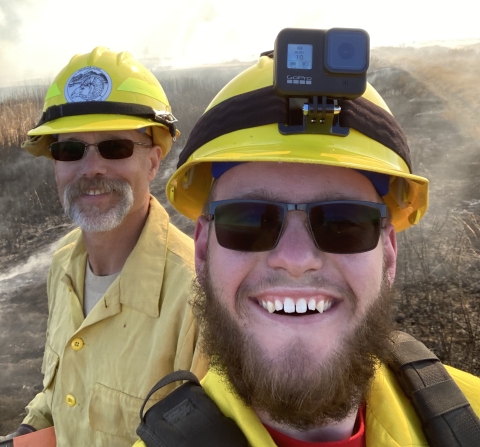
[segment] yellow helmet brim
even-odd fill
[[[27,135],[30,137],[35,137],[44,136],[44,138],[29,138],[22,144],[22,148],[26,150],[33,155],[52,158],[48,147],[54,140],[52,135],[68,133],[85,132],[129,130],[136,130],[148,127],[151,128],[153,143],[159,145],[162,149],[162,157],[165,157],[170,150],[172,145],[172,139],[166,126],[143,118],[130,116],[93,114],[77,116],[65,117],[50,121],[40,126],[29,131]],[[180,136],[180,131],[176,130],[176,137]]]
[[[425,214],[428,204],[428,179],[411,174],[405,161],[397,154],[376,141],[369,139],[366,146],[366,137],[352,128],[347,139],[336,136],[303,134],[290,139],[277,132],[275,124],[249,129],[244,129],[221,136],[207,143],[193,153],[189,158],[173,175],[167,184],[166,190],[168,198],[176,210],[195,221],[202,212],[203,205],[207,199],[212,181],[211,162],[270,162],[319,164],[371,171],[391,175],[391,182],[388,195],[384,198],[392,214],[392,223],[398,232],[417,222]]]

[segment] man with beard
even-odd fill
[[[427,209],[428,180],[411,173],[409,149],[404,134],[379,94],[369,85],[361,98],[341,102],[340,123],[348,119],[349,135],[332,135],[329,127],[318,133],[303,131],[287,134],[280,124],[287,122],[285,102],[272,88],[273,56],[264,54],[255,66],[240,74],[218,94],[192,132],[167,187],[172,205],[187,217],[197,220],[194,239],[198,281],[193,306],[202,328],[203,349],[211,358],[211,368],[202,382],[203,389],[225,415],[237,424],[251,447],[289,446],[360,447],[428,445],[422,432],[420,421],[387,365],[390,356],[391,312],[391,290],[395,275],[397,251],[396,233],[418,222]],[[466,373],[448,368],[476,412],[480,414],[480,380]],[[175,434],[175,427],[189,427],[187,417],[170,423]],[[179,415],[181,403],[164,416],[169,421],[174,411]]]
[[[54,425],[58,446],[129,446],[135,441],[139,406],[161,371],[166,374],[176,369],[191,369],[202,377],[207,368],[196,350],[198,331],[188,301],[193,270],[193,245],[191,240],[172,225],[165,210],[149,192],[149,186],[178,133],[169,103],[161,86],[151,72],[125,52],[119,54],[98,46],[91,53],[74,56],[53,82],[46,95],[43,115],[39,124],[28,133],[30,137],[22,146],[31,153],[53,158],[59,196],[68,217],[79,227],[64,238],[54,255],[48,279],[49,313],[46,344],[42,370],[44,374],[43,389],[27,407],[27,416],[13,437]]]

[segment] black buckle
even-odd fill
[[[341,126],[339,120],[341,109],[336,99],[328,98],[324,96],[320,97],[321,101],[320,104],[318,95],[307,98],[287,98],[288,105],[287,110],[287,123],[278,123],[279,132],[286,135],[303,133],[310,134],[320,134],[342,136],[348,136],[350,128]],[[301,123],[299,116],[301,112]],[[308,102],[301,103],[306,100]]]

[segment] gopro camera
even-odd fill
[[[353,99],[362,95],[366,88],[366,76],[369,63],[369,36],[366,31],[359,29],[335,28],[327,30],[285,28],[279,33],[275,41],[274,58],[274,89],[277,95],[288,97],[326,97],[334,99]]]

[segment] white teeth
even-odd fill
[[[85,193],[88,195],[92,195],[90,196],[102,194],[106,192],[102,190],[89,190]]]
[[[295,312],[295,304],[292,298],[286,298],[284,302],[284,312],[288,313],[292,313]]]
[[[298,300],[296,304],[296,312],[299,313],[305,313],[307,309],[307,304],[305,299],[302,298]]]
[[[322,300],[317,303],[316,308],[318,312],[323,313],[324,309],[324,300]]]
[[[275,302],[262,300],[257,303],[270,313],[274,313],[276,311],[283,311],[286,313],[297,313],[302,314],[307,312],[307,309],[313,311],[317,310],[319,313],[323,313],[330,309],[333,304],[331,300],[321,300],[317,302],[313,297],[307,302],[307,300],[303,298],[298,299],[296,303],[292,298],[285,298],[284,303],[276,298]]]

